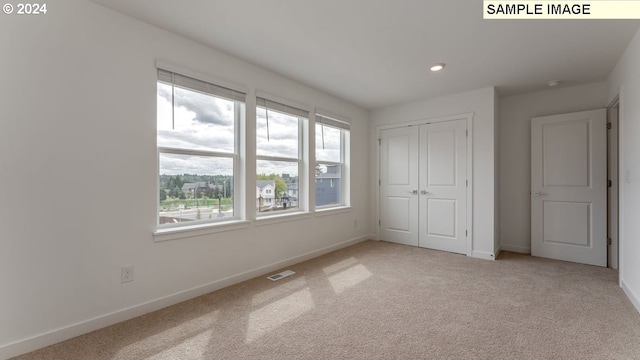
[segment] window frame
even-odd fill
[[[307,212],[307,201],[300,196],[300,185],[305,182],[304,186],[308,188],[309,186],[305,173],[306,169],[305,155],[309,151],[304,147],[309,145],[306,140],[305,131],[309,120],[310,112],[302,107],[289,105],[280,100],[274,100],[270,97],[259,94],[256,97],[256,120],[255,155],[256,163],[255,171],[257,180],[258,172],[258,161],[272,161],[296,164],[298,171],[297,177],[298,193],[297,208],[283,209],[265,212],[260,212],[259,208],[255,208],[255,215],[257,220],[303,213]],[[257,139],[258,109],[265,109],[265,111],[274,111],[289,116],[297,118],[298,144],[297,158],[284,156],[268,155],[259,155]],[[274,204],[276,201],[277,192],[275,189],[275,180],[274,182]]]
[[[340,200],[338,203],[322,205],[317,205],[317,174],[314,175],[314,180],[316,184],[316,188],[314,194],[315,211],[324,211],[349,207],[350,205],[350,163],[350,131],[351,133],[350,123],[345,121],[336,119],[332,117],[318,113],[315,113],[315,119],[314,136],[316,136],[317,126],[326,126],[340,131],[340,161],[318,160],[317,157],[318,143],[315,144],[315,150],[316,158],[314,162],[314,169],[318,166],[338,166],[340,170]],[[330,179],[332,189],[334,186],[333,179]]]
[[[183,234],[189,230],[200,230],[209,227],[219,227],[223,225],[239,225],[242,229],[245,216],[243,200],[245,191],[239,188],[243,182],[241,178],[245,176],[241,166],[241,155],[243,143],[241,137],[242,129],[246,121],[246,91],[241,91],[207,80],[205,76],[194,75],[188,71],[171,70],[172,66],[161,66],[157,64],[156,88],[161,83],[168,85],[173,89],[177,87],[185,90],[199,93],[228,101],[232,101],[234,105],[233,122],[234,133],[233,138],[233,152],[216,151],[203,149],[191,149],[178,147],[158,146],[158,134],[157,121],[158,113],[156,113],[156,172],[158,179],[156,183],[156,221],[154,237],[159,237],[158,241],[170,240],[176,238],[192,236]],[[232,159],[232,169],[233,186],[231,190],[233,213],[231,217],[205,219],[174,223],[160,224],[160,159],[162,154],[195,156],[219,159]],[[175,104],[172,100],[172,116],[175,116]],[[176,83],[177,76],[183,81]],[[167,81],[169,73],[172,81]],[[191,81],[195,86],[188,86]]]

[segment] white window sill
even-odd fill
[[[344,213],[350,212],[353,209],[349,206],[333,206],[335,207],[317,208],[314,215],[318,216],[325,216]]]
[[[154,240],[155,242],[159,242],[205,235],[215,233],[230,231],[247,228],[249,227],[250,222],[245,220],[232,220],[223,222],[202,224],[168,228],[157,229],[153,234]]]
[[[292,221],[301,220],[305,219],[310,218],[310,214],[306,212],[296,212],[292,213],[288,213],[273,215],[257,217],[255,223],[256,226],[261,226],[275,224]]]

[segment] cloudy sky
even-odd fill
[[[185,149],[213,151],[234,154],[234,102],[204,94],[175,87],[174,93],[175,112],[172,116],[172,90],[170,85],[158,83],[157,112],[158,146]],[[256,125],[256,147],[258,156],[270,156],[295,160],[298,158],[299,144],[298,118],[272,110],[268,110],[268,127],[267,123],[267,110],[258,107]],[[233,161],[229,158],[215,158],[203,156],[160,154],[160,174],[233,175]],[[316,125],[316,156],[318,160],[340,161],[340,130],[324,126]],[[297,176],[297,162],[273,161],[264,159],[258,161],[256,165],[258,174],[284,173]]]

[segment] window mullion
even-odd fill
[[[290,162],[297,162],[301,160],[297,158],[284,157],[272,156],[261,155],[257,155],[256,158],[257,160],[270,161]]]
[[[235,157],[235,154],[231,153],[218,152],[203,150],[195,150],[178,148],[162,147],[158,147],[159,153],[184,155],[205,156],[230,158]]]

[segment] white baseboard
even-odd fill
[[[60,342],[65,340],[121,322],[209,293],[271,272],[289,266],[368,240],[371,236],[363,236],[345,241],[317,250],[286,259],[275,263],[257,268],[196,287],[182,291],[163,297],[99,316],[11,343],[0,345],[0,359],[4,360]]]
[[[503,251],[507,251],[520,253],[527,254],[531,254],[531,251],[530,247],[525,247],[514,245],[505,244],[501,244],[501,250]]]
[[[472,253],[472,257],[474,258],[478,258],[488,260],[495,260],[495,255],[492,253],[480,251],[473,251]]]
[[[628,286],[625,282],[624,280],[620,280],[620,285],[622,289],[626,295],[635,307],[638,312],[640,312],[640,297],[633,292]]]
[[[494,250],[495,258],[496,259],[497,259],[502,250],[502,246],[500,245]]]

